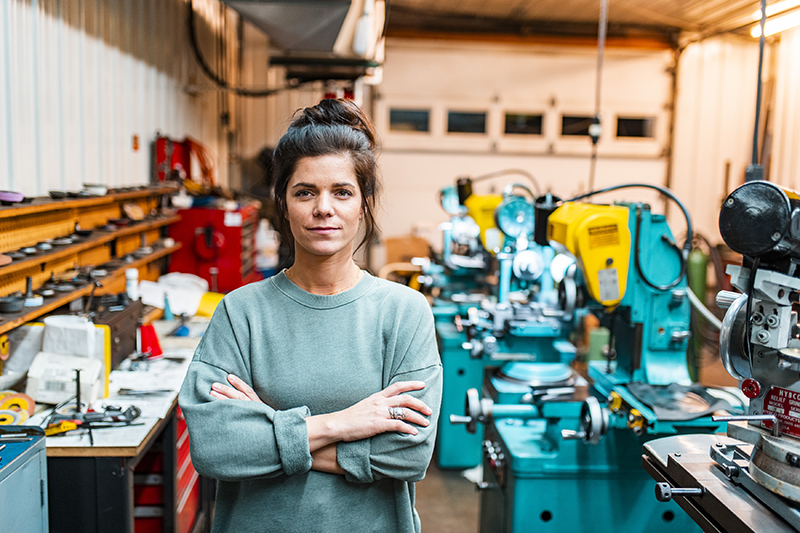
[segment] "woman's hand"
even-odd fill
[[[233,374],[228,374],[227,379],[232,387],[216,382],[212,384],[211,396],[217,399],[236,399],[264,403],[250,386],[242,380]]]
[[[419,432],[415,425],[426,427],[431,423],[424,417],[432,415],[432,410],[422,401],[410,395],[402,393],[424,389],[425,383],[421,381],[406,381],[393,384],[344,410],[317,417],[310,417],[306,419],[309,429],[310,442],[314,441],[314,435],[326,436],[326,441],[354,441],[364,439],[384,432],[397,432],[415,435]],[[390,408],[402,408],[400,412],[405,418],[394,418]]]

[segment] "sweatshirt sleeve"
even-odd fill
[[[337,461],[344,471],[346,480],[352,482],[369,483],[382,478],[392,478],[410,482],[420,481],[424,476],[432,457],[441,401],[442,387],[442,370],[435,336],[433,316],[427,304],[421,311],[422,318],[419,322],[398,369],[393,374],[389,384],[401,381],[423,380],[426,384],[424,389],[407,393],[419,398],[434,411],[429,418],[431,423],[428,427],[414,426],[419,430],[417,435],[392,432],[379,434],[370,438],[352,442],[341,442],[337,444]]]
[[[234,481],[258,477],[275,477],[283,474],[290,475],[309,471],[312,463],[305,420],[310,414],[307,406],[278,411],[263,403],[240,400],[217,400],[210,395],[212,382],[227,384],[227,374],[234,374],[252,386],[251,375],[248,367],[249,355],[240,349],[249,345],[246,339],[236,339],[248,334],[240,328],[234,332],[224,299],[214,315],[195,353],[179,394],[179,401],[189,432],[191,457],[195,469],[204,476],[225,481]]]

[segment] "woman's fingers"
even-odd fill
[[[240,400],[261,402],[261,400],[252,388],[239,378],[232,374],[228,374],[227,379],[232,387],[218,382],[212,383],[211,392],[211,396],[217,399],[236,399]]]
[[[401,407],[395,407],[389,409],[402,409],[403,418],[397,418],[397,420],[406,424],[415,424],[424,427],[430,426],[430,421],[426,418],[413,409]],[[391,411],[390,416],[391,418]]]
[[[249,385],[239,378],[233,374],[229,374],[227,377],[229,383],[236,389],[245,395],[244,399],[248,399],[252,401],[260,402],[260,399],[253,389]]]
[[[413,435],[415,435],[419,432],[417,428],[412,425],[405,422],[401,420],[396,420],[391,431]]]
[[[392,402],[397,402],[396,406],[409,408],[419,412],[429,417],[432,413],[432,410],[422,401],[412,396],[405,394],[400,394]]]
[[[216,382],[211,385],[211,395],[216,398],[221,399],[247,399],[244,393],[240,392],[233,388],[228,386],[221,383]]]
[[[425,386],[425,381],[401,381],[388,386],[380,394],[386,397],[391,397],[406,392],[423,389]]]

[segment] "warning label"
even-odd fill
[[[610,268],[606,269],[598,270],[598,276],[600,300],[602,302],[620,299],[620,292],[618,276],[616,268]]]
[[[774,414],[780,422],[781,432],[787,434],[800,438],[800,392],[795,392],[790,390],[777,387],[772,387],[764,399],[764,406],[765,414]],[[764,426],[768,429],[772,428],[772,422],[763,422]]]
[[[611,225],[607,225],[588,228],[589,240],[589,247],[592,249],[600,247],[619,245],[619,232],[618,225]]]

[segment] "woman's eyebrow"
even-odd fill
[[[307,183],[300,182],[300,183],[295,184],[292,188],[304,187],[305,188],[316,188],[315,184]]]

